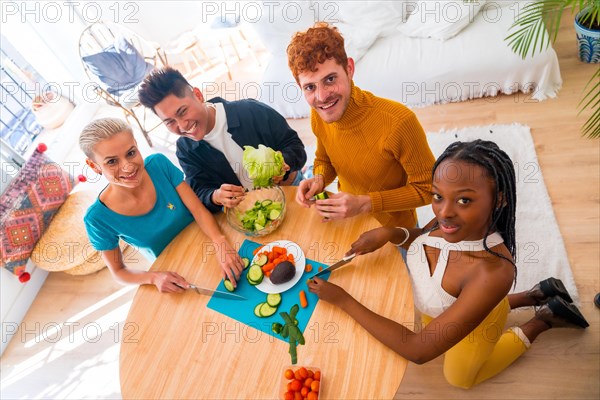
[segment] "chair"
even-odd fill
[[[181,61],[183,65],[183,72],[186,77],[190,78],[199,73],[204,73],[217,66],[224,66],[229,80],[232,80],[232,66],[231,57],[235,56],[234,63],[243,60],[238,47],[240,44],[247,48],[247,52],[259,66],[261,65],[250,42],[246,37],[238,21],[222,21],[217,18],[213,23],[200,26],[193,30],[184,32],[176,39],[166,45],[164,53],[172,58],[171,60]],[[195,64],[194,68],[191,63]]]
[[[137,96],[137,89],[147,74],[153,70],[159,62],[166,65],[166,60],[159,46],[150,44],[134,33],[118,26],[99,21],[88,26],[82,33],[79,40],[79,55],[84,69],[89,79],[97,84],[95,88],[96,93],[109,104],[121,108],[128,123],[132,118],[139,127],[149,145],[153,145],[148,133],[161,124],[151,129],[145,129],[146,111],[144,107],[143,124],[134,112],[134,108],[140,105]]]

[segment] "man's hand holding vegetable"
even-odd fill
[[[313,200],[313,196],[324,191],[324,177],[319,174],[314,177],[301,182],[297,190],[296,201],[304,207],[308,208],[314,205],[319,214],[323,217],[323,222],[348,218],[363,213],[367,213],[371,211],[371,198],[367,195],[355,195],[343,192],[332,194],[325,199]]]

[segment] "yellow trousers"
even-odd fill
[[[494,376],[502,371],[528,350],[530,345],[529,341],[520,328],[516,327],[503,332],[510,308],[508,298],[504,298],[480,324],[466,337],[446,352],[444,356],[444,376],[451,385],[466,389],[470,388]],[[432,317],[423,314],[423,322],[426,326],[432,321]],[[451,335],[453,330],[448,327],[444,327],[440,331],[447,335]]]

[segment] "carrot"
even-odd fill
[[[261,267],[262,271],[265,272],[271,271],[275,268],[276,264],[274,263],[267,263]]]
[[[318,270],[320,273],[323,269],[323,267],[321,266],[319,266]]]
[[[261,246],[260,246],[253,251],[253,256],[257,256],[256,255],[264,246],[265,245]]]
[[[273,262],[276,264],[278,264],[282,262],[287,261],[287,257],[284,255],[280,256]]]
[[[287,254],[287,250],[285,248],[277,246],[273,246],[272,251],[274,253],[279,255],[283,254]]]
[[[305,268],[305,272],[311,272],[313,267],[312,268],[312,264],[306,264]]]
[[[306,308],[308,305],[308,303],[305,291],[304,290],[300,290],[299,294],[300,300],[300,305],[303,307],[301,308]]]
[[[291,253],[287,255],[287,260],[293,263],[295,263],[295,260],[293,254],[292,255]]]

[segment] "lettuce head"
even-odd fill
[[[284,160],[281,154],[266,146],[259,144],[257,150],[251,146],[244,146],[243,157],[243,162],[244,168],[250,179],[252,179],[255,188],[268,187],[273,185],[273,177],[284,175]]]

